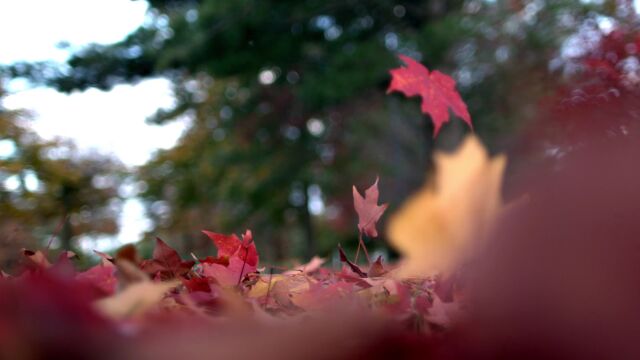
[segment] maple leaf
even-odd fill
[[[95,289],[98,296],[109,296],[114,294],[117,286],[116,269],[115,265],[108,263],[102,263],[76,275],[76,280],[82,283],[85,283],[94,289]]]
[[[257,266],[258,260],[258,255],[257,250],[253,241],[251,230],[246,230],[241,241],[236,234],[226,235],[212,232],[204,230],[203,233],[212,240],[218,251],[218,258],[230,258],[235,256],[246,262],[250,266]]]
[[[206,278],[198,277],[190,279],[182,279],[182,284],[191,292],[210,292],[211,288],[209,282]]]
[[[387,204],[378,205],[379,192],[378,187],[378,177],[372,186],[365,190],[364,199],[354,185],[353,190],[354,206],[359,218],[358,228],[360,232],[370,237],[377,237],[378,235],[376,228],[376,223],[389,205]]]
[[[187,274],[195,263],[194,261],[183,261],[177,251],[170,247],[163,241],[159,238],[156,238],[156,245],[153,254],[153,259],[143,261],[141,267],[144,271],[151,275],[159,274],[160,278],[171,278]]]
[[[228,235],[220,234],[208,231],[202,231],[211,239],[218,250],[218,258],[208,258],[202,261],[203,273],[205,276],[214,278],[222,285],[229,286],[238,284],[248,274],[256,271],[259,258],[252,236],[251,230],[247,230],[243,236],[242,241],[236,234]]]
[[[422,112],[431,116],[434,126],[434,137],[437,136],[443,124],[449,121],[449,109],[469,125],[469,127],[473,128],[470,115],[466,105],[455,88],[456,83],[452,78],[438,71],[429,72],[428,69],[418,62],[407,56],[399,55],[399,57],[407,66],[391,70],[390,72],[392,79],[387,92],[399,91],[409,97],[414,96],[422,96],[421,109]]]
[[[450,270],[474,245],[473,239],[483,237],[489,229],[502,206],[500,191],[506,159],[503,155],[491,159],[476,137],[468,136],[456,152],[451,154],[437,153],[435,157],[436,172],[434,182],[428,183],[417,193],[410,197],[400,209],[389,219],[388,232],[390,242],[404,257],[403,263],[397,270],[397,274],[402,277],[413,276],[426,276]]]
[[[358,266],[349,260],[344,252],[344,251],[340,245],[338,245],[339,254],[340,258],[340,261],[346,263],[353,272],[364,278],[368,276],[367,275],[366,272],[362,271],[359,266]]]

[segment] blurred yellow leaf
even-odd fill
[[[403,262],[396,272],[399,277],[427,276],[451,270],[473,247],[474,240],[483,236],[487,231],[502,206],[500,192],[506,160],[502,155],[491,158],[478,139],[474,136],[468,136],[456,151],[450,154],[436,153],[434,157],[436,174],[433,182],[428,183],[418,192],[408,199],[404,205],[389,219],[388,236],[392,245],[403,255]]]
[[[277,283],[280,288],[284,287],[290,292],[293,297],[308,290],[310,284],[313,280],[305,276],[303,272],[297,274],[280,274],[261,277],[258,281],[252,288],[247,295],[252,298],[257,298],[262,296],[266,296],[269,292],[273,290]]]
[[[114,319],[123,319],[140,315],[161,302],[167,292],[179,284],[177,281],[169,282],[160,282],[142,281],[131,285],[121,292],[115,295],[100,300],[95,303],[96,308],[103,314]]]

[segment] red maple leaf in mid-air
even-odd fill
[[[378,205],[379,192],[378,187],[378,177],[375,182],[370,188],[366,189],[364,199],[354,185],[353,190],[354,206],[359,218],[358,228],[360,232],[370,237],[377,237],[376,223],[387,208],[388,204]]]
[[[390,71],[392,78],[390,85],[387,92],[398,91],[409,97],[414,96],[422,96],[421,111],[431,116],[434,126],[434,138],[438,134],[443,124],[449,121],[449,108],[456,115],[463,119],[473,129],[470,115],[466,105],[455,88],[456,83],[452,78],[438,71],[429,72],[428,69],[418,62],[407,56],[399,55],[399,57],[406,65],[406,67],[401,67]]]

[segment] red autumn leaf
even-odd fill
[[[209,257],[202,262],[203,274],[207,277],[213,278],[221,285],[227,286],[239,284],[246,275],[256,271],[259,258],[255,245],[253,242],[251,230],[247,230],[241,239],[235,234],[230,235],[220,234],[208,231],[202,231],[211,239],[218,250],[218,258],[213,258]]]
[[[227,257],[219,257],[207,256],[206,258],[198,260],[203,264],[217,264],[226,267],[229,265],[229,258]]]
[[[360,232],[370,237],[377,237],[376,223],[387,208],[388,204],[378,205],[379,192],[378,189],[378,179],[377,177],[375,183],[369,188],[365,190],[365,197],[363,198],[354,185],[353,190],[354,206],[359,218],[358,228]]]
[[[247,262],[245,262],[235,255],[234,257],[229,258],[229,262],[226,266],[216,263],[202,263],[202,272],[204,276],[215,279],[220,285],[227,286],[238,285],[246,275],[255,272],[257,269],[255,265],[251,265]]]
[[[76,280],[87,285],[95,290],[97,295],[100,297],[105,296],[109,296],[114,294],[117,286],[116,269],[115,265],[108,263],[106,264],[102,263],[76,275]]]
[[[421,111],[431,116],[434,126],[434,138],[438,134],[443,124],[449,121],[449,109],[463,120],[473,129],[471,118],[466,105],[455,88],[456,83],[452,78],[438,71],[429,72],[428,69],[418,62],[407,56],[399,55],[399,58],[408,66],[390,70],[392,80],[387,92],[398,91],[409,97],[414,96],[422,96]]]
[[[187,288],[189,292],[210,292],[211,288],[209,282],[206,278],[199,277],[195,277],[191,279],[182,279],[182,284]]]
[[[218,251],[218,258],[231,258],[235,256],[240,258],[244,262],[246,259],[246,264],[253,267],[257,266],[258,260],[258,253],[252,238],[252,234],[250,230],[246,231],[241,241],[236,234],[229,235],[221,234],[204,230],[203,233],[209,237],[214,243]]]
[[[364,278],[367,277],[367,273],[361,270],[360,267],[355,264],[349,260],[344,252],[344,251],[340,245],[338,245],[338,248],[340,257],[340,261],[346,263],[353,272]]]
[[[156,245],[153,254],[153,259],[142,261],[141,268],[150,275],[160,274],[161,278],[172,278],[178,276],[182,276],[189,272],[194,264],[194,261],[184,261],[183,262],[177,251],[170,247],[159,238],[156,238]]]

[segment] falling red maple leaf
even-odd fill
[[[409,97],[414,96],[422,96],[421,111],[431,116],[434,126],[434,138],[438,134],[443,124],[449,121],[449,107],[453,113],[461,118],[473,129],[471,118],[466,105],[455,88],[456,83],[452,78],[438,71],[429,72],[428,69],[418,62],[407,56],[399,55],[399,58],[408,66],[390,70],[392,80],[387,92],[398,91]]]
[[[378,205],[379,192],[378,189],[378,177],[375,182],[370,188],[366,189],[364,199],[354,185],[353,190],[354,206],[359,218],[358,228],[360,232],[370,237],[377,237],[376,223],[387,208],[388,204]]]

